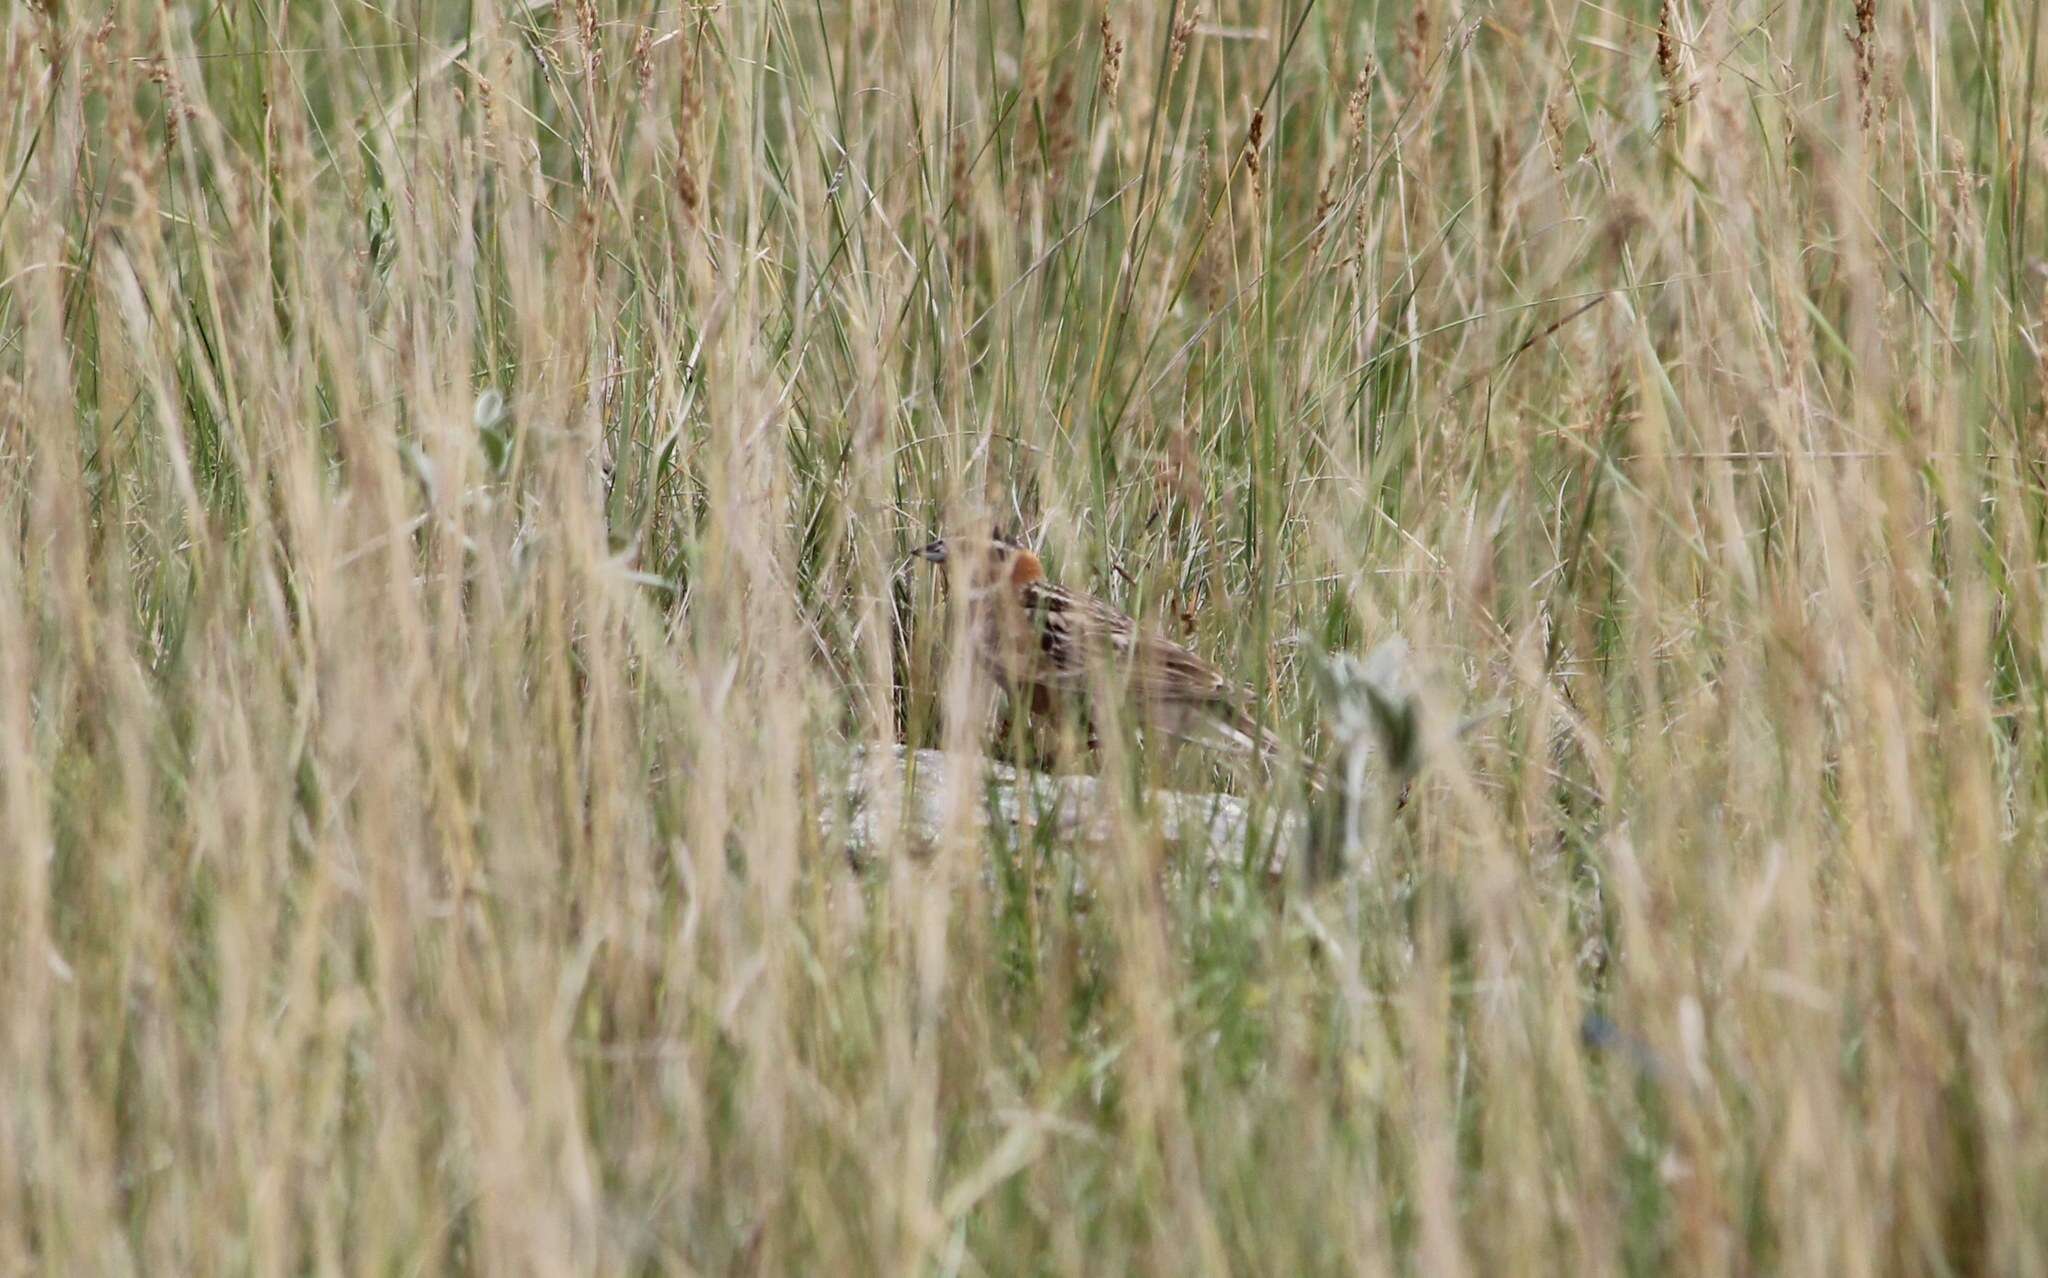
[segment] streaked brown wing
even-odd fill
[[[1046,583],[1034,582],[1025,588],[1023,602],[1043,660],[1039,672],[1039,681],[1049,688],[1062,691],[1085,692],[1092,670],[1106,661],[1113,661],[1130,650],[1135,629],[1132,619],[1099,600]]]
[[[1230,703],[1243,695],[1219,669],[1165,636],[1140,630],[1132,618],[1101,600],[1048,584],[1032,583],[1024,602],[1034,624],[1046,665],[1040,682],[1060,690],[1085,691],[1095,669],[1126,680],[1130,694],[1141,701]]]
[[[1179,644],[1159,634],[1140,634],[1131,677],[1132,693],[1143,700],[1165,702],[1232,703],[1242,698],[1242,691],[1216,667]]]

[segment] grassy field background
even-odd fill
[[[999,3],[61,3],[0,18],[0,1274],[2042,1273],[2048,1270],[2048,598],[2047,60],[2041,4],[1885,1]],[[993,519],[1030,532],[1059,580],[1113,597],[1254,684],[1265,719],[1314,751],[1323,735],[1305,655],[1407,635],[1436,703],[1508,709],[1437,760],[1364,874],[1283,898],[1257,874],[1174,874],[1136,805],[1106,846],[885,838],[857,871],[817,824],[847,744],[978,745],[941,592],[902,557],[934,532]],[[1293,791],[1182,764],[1277,811]]]

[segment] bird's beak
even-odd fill
[[[912,552],[912,557],[936,564],[944,564],[947,559],[947,547],[943,539],[935,540]]]

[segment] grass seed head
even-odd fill
[[[1099,89],[1105,101],[1113,108],[1116,102],[1120,85],[1125,44],[1123,39],[1114,32],[1109,12],[1106,7],[1101,14],[1099,28],[1102,44]]]

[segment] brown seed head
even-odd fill
[[[1103,46],[1100,86],[1104,99],[1114,105],[1120,84],[1122,60],[1125,46],[1123,39],[1115,34],[1108,11],[1105,7],[1100,20],[1100,30]]]
[[[1169,64],[1169,77],[1179,70],[1201,16],[1199,6],[1191,9],[1175,23],[1171,37]]]

